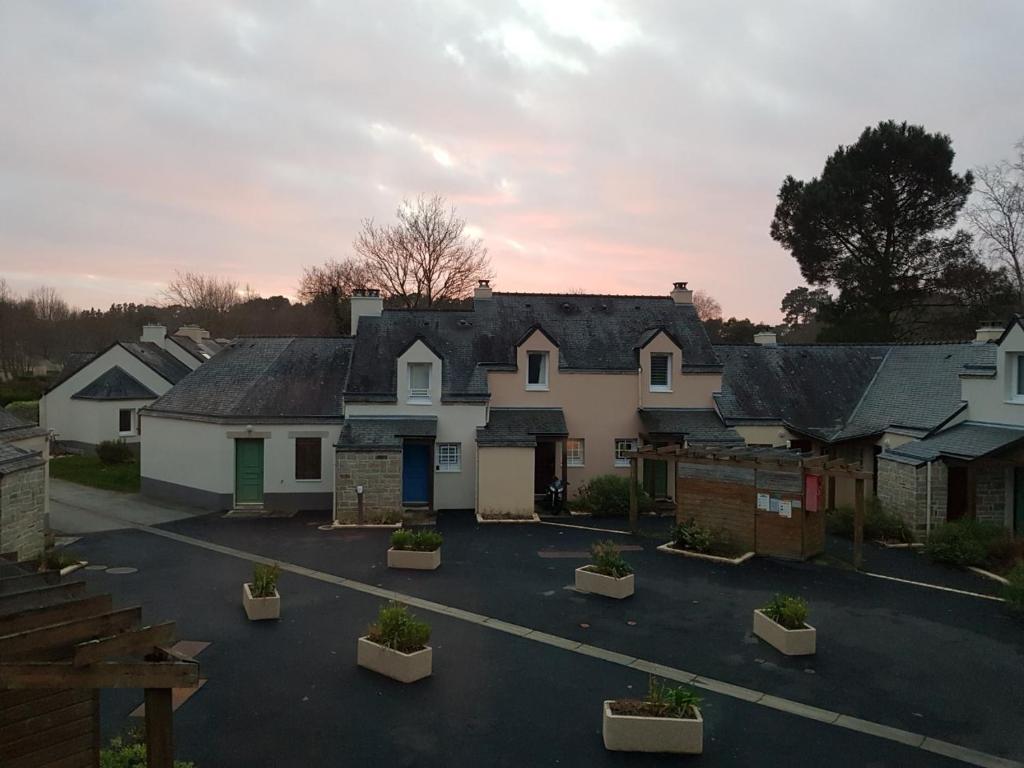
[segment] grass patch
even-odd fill
[[[95,455],[69,455],[50,459],[50,473],[51,477],[101,489],[127,493],[138,492],[140,485],[140,467],[137,461],[111,465],[104,465]]]

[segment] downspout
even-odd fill
[[[926,478],[926,540],[930,539],[931,522],[932,512],[932,466],[933,460],[927,461]]]

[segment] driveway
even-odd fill
[[[118,493],[51,478],[50,483],[50,527],[61,534],[76,535],[123,529],[133,524],[158,525],[209,513],[203,510],[154,502],[137,494]]]

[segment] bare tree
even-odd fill
[[[41,286],[30,293],[27,298],[32,305],[35,316],[40,320],[53,323],[68,319],[72,314],[71,308],[55,289],[49,286]]]
[[[190,311],[193,320],[209,325],[219,319],[232,307],[240,302],[239,285],[236,281],[189,271],[183,272],[176,272],[176,276],[162,293],[162,297],[167,305],[178,305]]]
[[[363,221],[361,230],[352,245],[367,271],[368,282],[381,289],[384,294],[409,308],[428,307],[469,297],[478,280],[493,278],[486,249],[480,240],[471,237],[465,232],[466,223],[442,197],[436,196],[405,200],[398,209],[396,223],[380,225],[370,219]]]
[[[721,306],[717,300],[709,294],[702,290],[696,290],[693,295],[693,303],[699,319],[703,321],[713,320],[722,318],[722,310]]]
[[[340,261],[329,260],[323,266],[304,267],[298,290],[298,297],[304,302],[313,302],[328,299],[341,299],[349,297],[354,289],[370,286],[372,282],[368,269],[362,261],[350,257]]]
[[[984,255],[994,264],[1006,267],[1014,284],[1018,309],[1024,309],[1024,139],[1015,146],[1019,154],[1014,162],[1002,161],[993,166],[982,166],[975,171],[976,184],[973,200],[967,210],[967,217],[973,226]]]

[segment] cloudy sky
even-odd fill
[[[907,120],[953,136],[959,170],[999,160],[1024,133],[1024,4],[1015,1],[721,2],[570,0],[391,2],[188,2],[3,0],[0,17],[0,275],[21,292],[52,284],[77,306],[107,306],[113,301],[153,299],[175,270],[197,270],[232,277],[264,294],[293,295],[302,266],[346,256],[361,217],[389,218],[403,196],[436,192],[449,197],[490,249],[499,289],[663,294],[679,278],[718,297],[727,313],[774,321],[783,293],[801,282],[795,263],[767,235],[777,190],[787,172],[805,178],[819,172],[827,154],[881,119]]]

